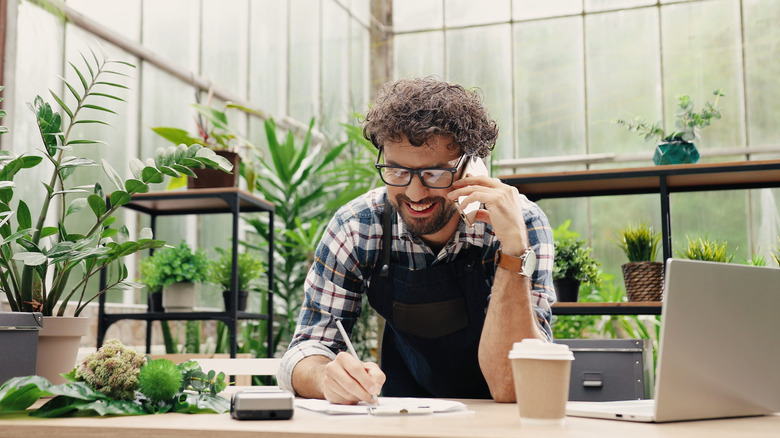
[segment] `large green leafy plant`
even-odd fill
[[[96,104],[101,100],[124,101],[114,92],[128,88],[110,78],[127,76],[120,70],[134,67],[126,62],[109,60],[98,56],[93,51],[90,59],[82,55],[84,65],[80,69],[69,63],[77,79],[74,83],[63,81],[72,98],[66,99],[51,91],[51,95],[64,115],[57,112],[39,95],[28,105],[35,115],[42,145],[41,155],[15,155],[8,151],[0,151],[0,284],[13,311],[40,311],[45,315],[63,316],[69,303],[75,303],[74,315],[78,316],[87,304],[110,289],[136,286],[128,280],[128,270],[123,261],[124,257],[145,249],[162,247],[165,242],[154,239],[149,229],[143,229],[134,240],[125,226],[116,227],[115,211],[131,200],[132,195],[149,191],[150,184],[163,182],[166,176],[193,175],[192,168],[212,168],[230,171],[231,164],[202,145],[181,145],[157,150],[154,157],[143,161],[134,158],[130,163],[131,178],[123,179],[104,159],[100,164],[75,152],[79,146],[104,143],[98,140],[74,137],[75,128],[80,125],[108,125],[94,114],[116,114],[112,109]],[[51,169],[50,177],[42,183],[42,203],[38,215],[33,215],[25,199],[14,199],[15,179],[23,170],[36,167],[45,161]],[[102,166],[111,186],[105,188],[98,182],[84,186],[72,186],[67,179],[75,172],[88,166]],[[65,225],[68,216],[87,209],[92,211],[91,221],[85,232]],[[101,271],[106,273],[105,287],[96,291],[89,288],[89,280]],[[66,206],[66,194],[71,200]]]
[[[362,137],[362,131],[357,126],[345,125],[347,140],[325,151],[327,145],[312,145],[311,136],[314,121],[310,122],[309,132],[302,142],[297,141],[292,132],[288,132],[283,140],[279,139],[274,121],[269,119],[265,124],[270,160],[260,160],[255,187],[264,197],[275,205],[276,224],[269,224],[265,216],[258,218],[243,218],[253,226],[259,237],[267,241],[269,227],[274,226],[274,295],[282,300],[276,301],[275,310],[284,315],[284,321],[275,334],[274,348],[281,342],[288,342],[295,328],[304,292],[304,281],[312,262],[315,249],[336,209],[357,196],[378,185],[379,179],[372,165],[377,150]],[[364,306],[359,328],[355,330],[356,346],[366,345],[361,339],[372,336],[371,330],[366,328],[370,323],[368,307]],[[371,348],[368,344],[359,354],[366,354]]]

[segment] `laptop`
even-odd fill
[[[633,400],[609,402],[567,402],[567,415],[572,416],[648,422],[664,422],[762,415],[780,412],[780,269],[776,268],[676,259],[668,259],[666,265],[656,381],[653,400]]]

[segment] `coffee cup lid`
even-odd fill
[[[509,359],[533,359],[556,360],[574,360],[574,356],[567,345],[563,344],[557,344],[536,339],[524,339],[520,342],[514,343],[512,349],[509,353]]]

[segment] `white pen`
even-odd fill
[[[362,362],[362,361],[357,354],[343,326],[340,320],[338,317],[335,321],[338,329],[345,343],[350,354],[357,360]],[[374,404],[378,404],[377,394],[372,394],[372,401]]]

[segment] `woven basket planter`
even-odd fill
[[[622,268],[628,301],[632,302],[641,301],[661,301],[663,289],[663,264],[660,262],[631,262],[622,265]]]

